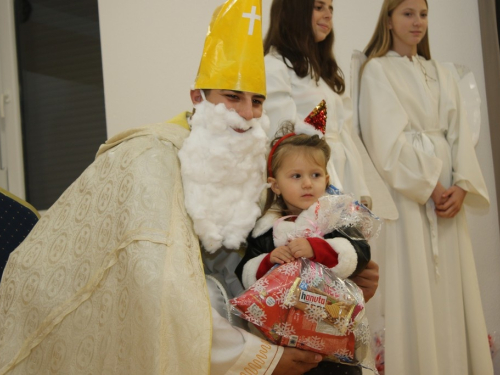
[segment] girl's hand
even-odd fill
[[[445,203],[447,198],[443,198],[443,196],[446,190],[440,182],[438,181],[435,188],[432,193],[431,197],[434,202],[436,207],[440,205]]]
[[[304,238],[299,238],[292,240],[288,245],[288,246],[292,253],[294,258],[298,258],[302,257],[307,258],[313,258],[315,255],[313,250],[308,240]]]
[[[442,195],[442,204],[436,204],[436,212],[437,216],[444,218],[452,218],[457,215],[461,208],[467,192],[463,189],[455,185],[445,191]]]
[[[288,263],[294,260],[293,254],[292,253],[288,246],[280,246],[272,251],[270,255],[270,262],[274,264],[281,264]]]

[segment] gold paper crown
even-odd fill
[[[216,9],[212,18],[207,35],[201,60],[195,84],[195,89],[221,89],[243,91],[266,95],[265,71],[264,64],[262,32],[262,9],[261,0],[229,0]]]

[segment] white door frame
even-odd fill
[[[19,87],[14,10],[14,0],[0,0],[0,186],[8,190],[20,198],[25,199],[25,187],[21,121]]]

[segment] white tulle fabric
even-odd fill
[[[184,199],[177,152],[189,132],[177,125],[159,124],[121,134],[101,147],[96,159],[44,215],[28,237],[10,257],[0,287],[0,374],[208,374],[210,366],[211,310],[204,279],[198,241],[184,207]]]
[[[382,222],[377,218],[367,209],[356,202],[351,195],[345,194],[333,195],[325,194],[306,210],[302,211],[294,221],[285,221],[287,217],[283,217],[277,220],[273,226],[273,240],[276,247],[282,246],[297,238],[302,238],[315,237],[322,238],[325,234],[348,227],[354,227],[359,230],[361,236],[351,239],[358,240],[365,239],[367,240],[378,234]]]

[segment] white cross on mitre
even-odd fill
[[[243,13],[243,18],[247,18],[251,20],[250,21],[248,32],[248,35],[253,35],[254,28],[255,24],[255,20],[261,20],[261,16],[256,14],[256,6],[252,6],[251,13]]]

